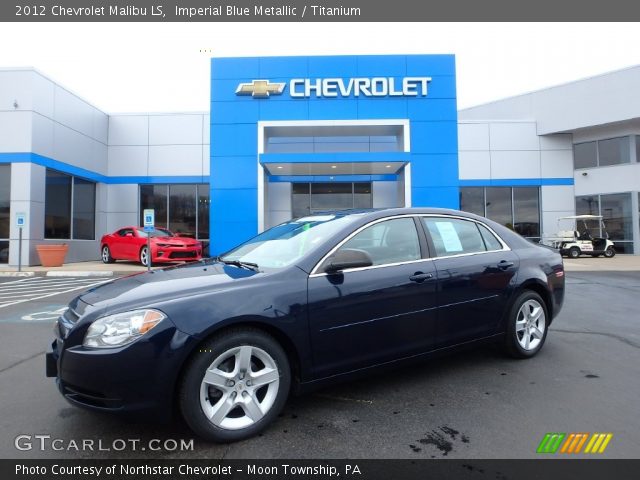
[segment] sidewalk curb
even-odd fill
[[[112,271],[48,271],[45,276],[50,277],[112,277],[115,273]]]
[[[0,271],[0,277],[33,277],[36,273],[32,271],[15,272],[11,272],[7,271],[7,272]]]

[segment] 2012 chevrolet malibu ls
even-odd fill
[[[518,358],[532,357],[543,347],[550,323],[560,310],[564,295],[564,273],[561,255],[549,248],[533,244],[508,229],[482,217],[452,210],[428,209],[387,209],[316,214],[278,225],[221,256],[196,263],[125,277],[95,288],[74,299],[55,325],[55,338],[46,357],[47,375],[55,377],[60,391],[71,404],[95,410],[167,417],[176,405],[191,428],[203,438],[215,441],[235,441],[258,433],[278,415],[292,390],[298,392],[395,364],[406,365],[435,352],[481,340],[501,341],[507,352]]]

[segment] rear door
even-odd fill
[[[518,257],[483,224],[467,219],[451,217],[424,216],[420,218],[425,228],[434,251],[438,287],[439,305],[437,327],[437,346],[448,346],[491,335],[497,332],[500,320],[508,304],[519,262]]]
[[[413,217],[400,217],[375,222],[362,229],[338,248],[357,249],[367,252],[373,261],[373,266],[348,270],[339,273],[327,274],[321,271],[310,276],[308,283],[308,306],[313,354],[317,377],[324,377],[426,351],[433,347],[434,341],[437,303],[435,266],[431,259],[425,258],[426,242],[420,240],[417,224]]]

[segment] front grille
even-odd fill
[[[122,407],[122,400],[117,398],[109,398],[102,394],[95,392],[90,392],[67,384],[63,384],[63,395],[67,398],[73,401],[84,405],[106,409],[118,409]]]
[[[186,258],[193,258],[197,257],[197,252],[193,251],[191,252],[174,252],[170,253],[169,257],[173,259]]]

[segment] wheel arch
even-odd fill
[[[514,296],[514,300],[523,292],[527,290],[533,291],[539,295],[543,300],[547,309],[548,317],[547,323],[550,325],[554,317],[553,313],[553,302],[551,293],[544,284],[543,282],[537,279],[529,279],[519,286]]]
[[[199,341],[194,343],[189,352],[185,354],[179,370],[174,380],[172,404],[175,413],[179,405],[178,399],[179,391],[179,383],[184,374],[184,370],[192,358],[204,344],[212,338],[225,332],[232,330],[250,329],[260,331],[274,338],[284,350],[288,358],[291,371],[291,391],[295,391],[296,385],[300,382],[301,374],[301,360],[300,355],[291,338],[282,330],[277,327],[265,322],[264,319],[252,317],[247,317],[243,318],[237,318],[230,322],[224,322],[224,324],[218,324],[206,332]]]

